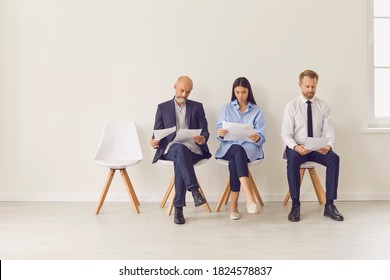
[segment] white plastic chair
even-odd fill
[[[170,205],[169,205],[167,213],[169,215],[171,215],[173,207],[174,201],[175,192],[174,185],[174,175],[173,175],[169,184],[166,192],[160,205],[162,209],[165,205],[171,193],[172,193]],[[198,180],[198,183],[199,191],[206,200],[205,207],[206,211],[211,214],[211,209],[202,189],[201,186]],[[159,160],[162,164],[169,165],[173,166],[174,165],[173,161],[165,160]],[[207,159],[202,159],[194,165],[195,167],[203,164],[207,162],[209,160]]]
[[[141,149],[138,135],[135,123],[132,121],[109,121],[106,125],[102,134],[96,155],[93,161],[97,164],[109,168],[110,170],[95,213],[98,215],[103,204],[116,170],[120,170],[124,182],[135,211],[138,215],[140,204],[126,170],[128,166],[136,164],[141,161],[143,157]]]
[[[315,190],[318,201],[320,205],[322,205],[326,202],[326,198],[324,190],[317,174],[315,167],[321,165],[315,162],[308,161],[301,164],[300,169],[300,183],[301,185],[304,177],[304,175],[306,170],[308,170],[313,186],[314,190]],[[290,198],[290,191],[288,191],[283,202],[283,205],[286,205]]]
[[[262,206],[264,206],[264,204],[260,194],[256,185],[249,169],[250,166],[261,163],[264,160],[262,159],[258,160],[256,160],[248,163],[249,179],[251,183],[250,190],[254,196],[255,200]],[[228,178],[227,182],[225,187],[221,198],[217,205],[216,210],[216,212],[219,212],[223,203],[224,204],[226,205],[229,199],[231,191],[230,188],[230,179]],[[229,165],[229,161],[222,159],[216,159],[216,162],[223,165],[227,166]]]

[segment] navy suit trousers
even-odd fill
[[[168,153],[164,155],[166,159],[174,162],[174,170],[175,178],[174,182],[175,186],[175,190],[174,207],[181,207],[186,206],[185,200],[186,191],[194,187],[198,187],[197,179],[195,173],[194,166],[199,160],[206,158],[202,155],[196,154],[192,152],[183,144],[175,143],[170,147]]]
[[[286,149],[287,165],[287,174],[290,192],[292,199],[299,199],[300,195],[300,168],[301,164],[307,161],[310,161],[318,163],[326,167],[326,199],[337,199],[337,193],[339,172],[339,168],[340,158],[336,153],[331,150],[325,155],[315,151],[310,152],[310,153],[303,156],[294,150],[287,147]]]

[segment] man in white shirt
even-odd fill
[[[337,196],[340,157],[332,150],[335,137],[330,114],[330,108],[326,103],[315,96],[317,86],[319,77],[317,73],[311,70],[306,70],[299,75],[299,86],[303,94],[286,105],[284,112],[281,135],[286,148],[285,155],[287,159],[287,174],[292,203],[292,207],[287,219],[294,222],[300,221],[300,165],[307,161],[312,161],[326,166],[326,204],[324,210],[324,215],[336,221],[343,221],[344,218],[333,203]],[[330,138],[327,146],[315,151],[307,150],[304,146],[307,137],[315,137]]]

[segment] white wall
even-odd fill
[[[93,164],[92,160],[104,123],[110,119],[132,119],[136,121],[143,144],[144,161],[128,170],[141,201],[157,201],[161,199],[172,173],[171,167],[150,164],[154,151],[148,144],[152,131],[156,105],[173,97],[173,84],[179,75],[185,74],[193,77],[194,89],[189,98],[203,102],[209,122],[211,137],[209,143],[212,153],[217,149],[215,126],[221,105],[229,101],[232,81],[239,76],[245,76],[251,81],[257,101],[264,111],[267,126],[266,161],[251,169],[265,201],[282,200],[287,190],[285,163],[281,158],[282,143],[279,135],[283,109],[286,103],[300,94],[296,78],[302,70],[309,68],[318,71],[320,78],[317,94],[331,105],[336,134],[336,150],[342,158],[339,193],[339,200],[390,199],[388,166],[390,134],[363,134],[367,122],[368,100],[367,0],[317,1],[310,0],[276,1],[242,0],[237,1],[179,0],[162,1],[154,0],[99,0],[0,0],[0,200],[97,200],[109,171]],[[219,198],[228,173],[226,169],[210,160],[208,164],[197,169],[199,179],[209,199],[215,201]],[[123,184],[117,175],[107,200],[128,200]],[[303,198],[314,199],[314,193],[307,179],[303,188]],[[324,170],[320,169],[320,176],[324,181]]]

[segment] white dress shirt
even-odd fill
[[[288,103],[285,107],[281,132],[282,139],[285,145],[292,149],[297,145],[303,145],[305,142],[308,135],[307,126],[307,99],[301,95],[296,99]],[[333,146],[335,140],[335,136],[331,119],[331,114],[329,106],[323,101],[317,97],[313,97],[310,101],[312,102],[313,133],[313,137],[329,137],[330,139],[327,145]]]

